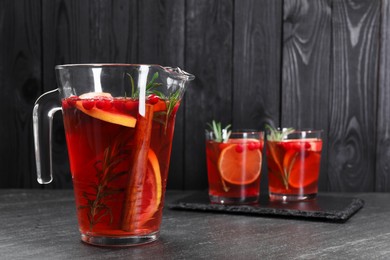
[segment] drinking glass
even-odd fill
[[[57,111],[62,110],[79,226],[82,241],[95,245],[110,246],[126,246],[147,243],[156,240],[159,235],[164,197],[174,130],[175,116],[187,84],[194,76],[176,68],[164,67],[156,65],[100,64],[68,64],[55,67],[58,89],[45,93],[37,100],[33,111],[34,135],[38,182],[44,184],[52,182],[51,137],[51,129],[53,114]]]
[[[274,132],[267,131],[266,144],[266,152],[268,168],[269,192],[269,196],[271,200],[288,201],[296,201],[312,199],[316,197],[318,190],[318,180],[319,176],[322,146],[321,130],[311,130],[303,131],[295,130],[288,133],[282,130],[274,130]]]
[[[226,132],[224,133],[225,137],[223,140],[218,140],[214,132],[206,130],[206,153],[209,189],[209,198],[211,203],[222,204],[252,204],[258,202],[260,191],[260,178],[262,162],[263,132],[253,131],[238,131],[232,132],[228,137]]]

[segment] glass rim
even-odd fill
[[[273,134],[270,130],[267,130],[266,135],[267,142],[268,141],[276,141],[280,142],[284,141],[295,140],[313,139],[323,140],[323,134],[324,130],[315,130],[311,129],[303,130],[291,130],[291,132],[282,132],[284,131],[278,129],[277,132],[278,136],[276,140],[274,135]]]
[[[194,75],[183,70],[178,67],[174,67],[164,66],[156,64],[141,64],[119,63],[73,63],[75,64],[69,63],[71,64],[62,64],[54,66],[55,70],[69,69],[76,68],[99,68],[120,67],[125,68],[138,67],[153,68],[157,68],[168,73],[176,78],[189,81],[195,79]]]
[[[264,131],[252,129],[233,129],[231,132],[231,134],[253,134],[264,133]]]
[[[307,128],[309,129],[295,129],[288,134],[288,135],[292,134],[307,133],[322,133],[325,131],[321,129],[313,129]],[[289,128],[277,128],[273,131],[276,131],[282,133],[283,131],[284,130]],[[272,131],[267,129],[265,132],[270,132]]]
[[[265,132],[261,130],[249,129],[232,129],[234,130],[230,130],[228,131],[232,133],[230,134],[244,134],[242,133],[251,134],[255,134],[262,133],[264,134]],[[214,133],[214,131],[213,130],[205,129],[205,132],[208,133]]]
[[[314,129],[303,129],[301,130],[295,130],[289,134],[293,134],[296,133],[294,134],[305,133],[314,133],[312,134],[318,133],[322,133],[325,131],[321,129],[320,130]]]

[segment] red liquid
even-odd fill
[[[158,231],[161,223],[162,210],[170,157],[174,125],[175,114],[179,105],[178,103],[167,118],[166,104],[165,100],[160,100],[154,105],[146,104],[147,109],[153,109],[151,121],[151,138],[149,143],[146,135],[147,129],[141,129],[142,122],[146,122],[148,117],[144,118],[138,114],[138,101],[124,98],[94,98],[81,100],[76,97],[70,97],[62,101],[65,128],[79,224],[81,233],[92,236],[129,236],[149,234]],[[117,123],[112,123],[104,117],[99,119],[86,114],[94,110],[98,116],[105,115],[104,112],[124,116],[120,120],[125,121],[132,117],[136,122],[135,127],[124,126]],[[81,110],[85,109],[86,113]]]
[[[269,187],[269,191],[271,194],[303,196],[316,194],[318,190],[318,181],[321,155],[322,143],[321,139],[301,139],[299,140],[267,141],[267,148]]]
[[[206,150],[208,177],[210,202],[227,204],[242,203],[252,203],[257,202],[260,188],[261,151],[263,144],[258,140],[253,140],[247,141],[244,139],[229,139],[227,143],[221,143],[209,140],[206,143]],[[227,158],[228,162],[227,166],[221,166],[221,155],[224,150],[229,148],[230,149],[229,153],[233,155],[232,159]],[[229,171],[234,168],[235,170],[235,174],[231,176],[223,176],[227,174],[221,173],[221,167],[226,167],[228,172]],[[256,168],[253,174],[247,174],[249,168]],[[235,153],[237,153],[237,158],[234,160]],[[253,159],[249,162],[249,156]],[[260,158],[256,157],[260,153]]]

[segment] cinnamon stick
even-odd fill
[[[146,105],[145,117],[139,115],[138,118],[133,141],[135,145],[135,149],[130,160],[133,160],[131,169],[129,171],[129,179],[126,186],[124,203],[122,209],[122,215],[121,228],[125,231],[135,231],[139,224],[140,220],[139,218],[140,214],[143,190],[143,184],[147,170],[148,156],[148,152],[150,145],[153,114],[153,106],[149,105]]]

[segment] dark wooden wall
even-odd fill
[[[320,189],[324,191],[390,191],[390,4],[388,0],[146,0],[0,0],[0,188],[40,187],[36,182],[31,113],[34,102],[41,93],[55,88],[54,68],[55,64],[104,62],[149,63],[181,67],[197,77],[186,93],[183,104],[178,114],[168,187],[172,189],[202,189],[207,187],[204,145],[204,129],[208,121],[216,118],[237,128],[263,128],[265,123],[300,128],[322,128],[325,132]],[[55,123],[54,153],[56,177],[50,188],[71,187],[66,147],[60,114]]]

